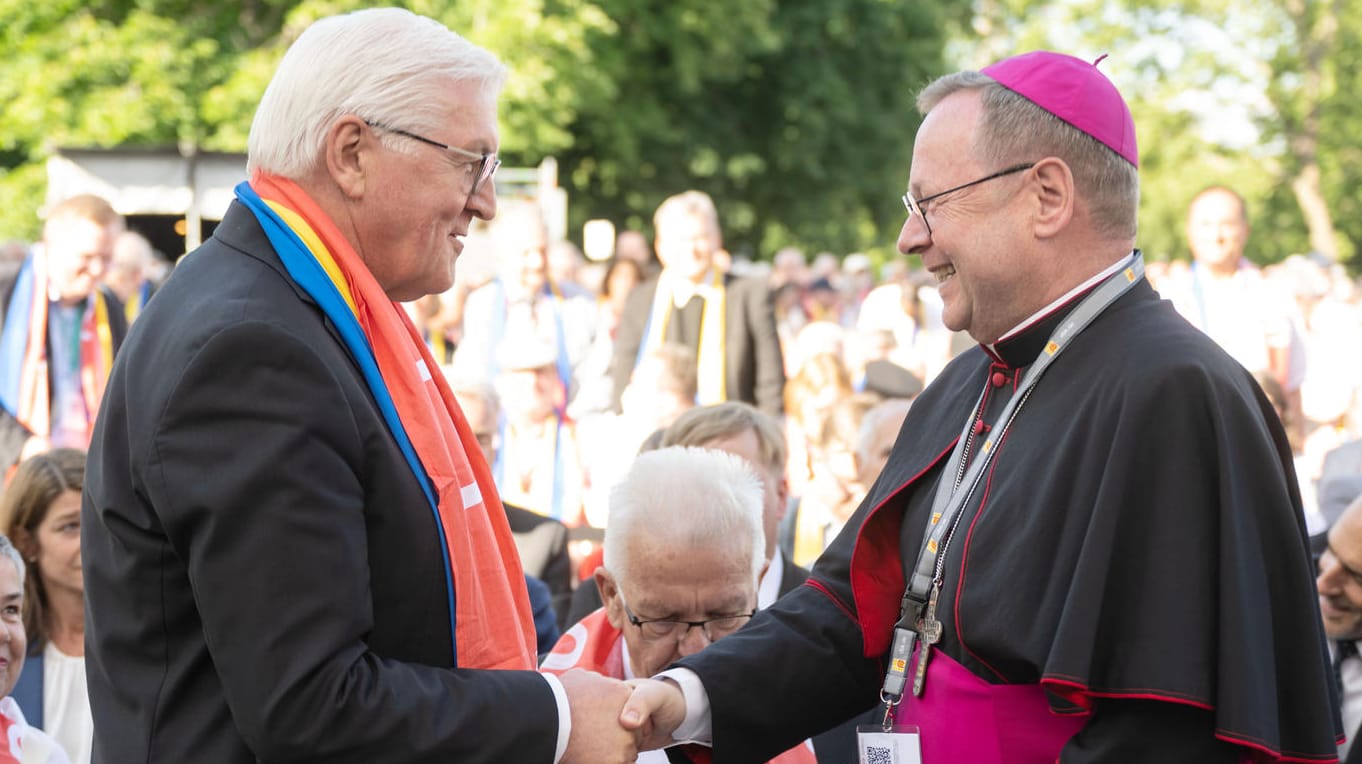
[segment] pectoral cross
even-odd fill
[[[940,587],[939,583],[934,583],[929,596],[928,606],[923,617],[917,621],[915,630],[919,636],[919,650],[912,691],[914,696],[920,697],[923,691],[927,666],[932,646],[940,640],[943,625],[935,618],[935,614]]]

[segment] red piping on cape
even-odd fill
[[[898,608],[905,590],[903,566],[899,546],[902,513],[886,513],[881,511],[887,503],[951,453],[959,437],[949,442],[941,453],[887,496],[871,510],[859,529],[849,566],[849,573],[856,612],[862,631],[865,658],[877,658],[889,650],[893,625],[899,618]]]
[[[1092,709],[1092,698],[1130,699],[1153,700],[1190,706],[1214,712],[1215,706],[1202,700],[1178,696],[1163,690],[1144,689],[1125,691],[1108,690],[1096,691],[1077,681],[1052,675],[1041,678],[1041,684],[1048,690],[1070,702],[1087,709]],[[1338,761],[1337,756],[1330,757],[1289,751],[1277,751],[1258,738],[1218,728],[1214,732],[1218,739],[1231,744],[1251,749],[1256,755],[1254,761],[1288,762],[1302,764],[1332,764]]]

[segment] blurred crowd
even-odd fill
[[[972,340],[944,326],[934,279],[904,259],[878,263],[864,254],[807,253],[791,246],[759,262],[732,257],[723,244],[719,212],[704,193],[686,192],[664,201],[654,220],[654,238],[633,229],[619,233],[610,259],[592,263],[569,241],[551,241],[544,226],[529,226],[497,251],[498,269],[483,276],[460,275],[451,291],[404,305],[440,362],[492,468],[528,573],[546,586],[537,624],[542,652],[600,601],[592,578],[601,561],[611,490],[627,476],[637,454],[670,442],[667,429],[691,411],[738,404],[778,464],[764,464],[771,541],[765,561],[809,567],[866,495],[888,457],[911,401]],[[1,249],[0,448],[8,485],[0,507],[0,531],[12,539],[24,562],[28,669],[9,686],[30,724],[48,730],[73,761],[89,761],[91,725],[84,689],[79,524],[83,459],[110,356],[171,266],[106,203],[96,197],[77,197],[51,209],[41,242],[10,242]],[[1148,261],[1148,276],[1161,295],[1251,371],[1283,419],[1311,534],[1323,533],[1362,492],[1362,363],[1352,351],[1362,343],[1362,285],[1339,264],[1309,253],[1261,269],[1244,258],[1251,234],[1242,199],[1230,189],[1212,187],[1191,203],[1187,231],[1193,262]],[[36,330],[48,333],[49,367],[35,369],[26,340]],[[41,283],[55,306],[46,313],[24,294]],[[34,374],[50,376],[51,396],[34,393]],[[584,587],[595,602],[572,604]]]

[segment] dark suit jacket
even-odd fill
[[[32,434],[10,413],[0,406],[0,473],[18,461],[24,444]],[[112,290],[101,286],[100,290],[108,302],[110,334],[115,355],[119,351],[128,331],[128,326],[122,304]],[[3,329],[16,286],[17,272],[0,279],[0,333]],[[49,371],[49,391],[51,382]]]
[[[572,568],[568,545],[568,529],[564,524],[554,519],[514,505],[503,504],[524,572],[546,584],[555,617],[555,623],[560,626],[567,614],[572,592]]]
[[[736,278],[728,274],[725,278],[726,388],[728,399],[749,402],[775,417],[783,413],[784,366],[768,285],[760,278]],[[630,378],[649,318],[659,279],[654,277],[634,289],[627,298],[616,334],[611,374],[614,385],[614,404],[618,411],[620,397]]]
[[[549,762],[555,749],[558,721],[553,693],[536,672],[457,670],[443,556],[434,515],[352,359],[315,303],[289,278],[251,212],[234,203],[208,243],[184,259],[136,322],[114,368],[88,462],[82,521],[88,675],[96,762],[440,762]]]

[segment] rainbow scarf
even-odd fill
[[[48,346],[49,280],[45,253],[36,253],[28,258],[21,267],[0,335],[0,404],[33,435],[47,439],[52,433]],[[113,361],[114,352],[107,297],[97,289],[84,305],[79,336],[79,377],[87,413],[85,444],[89,440]]]
[[[399,448],[424,491],[442,535],[456,667],[488,669],[535,669],[536,659],[533,620],[518,554],[493,482],[474,435],[428,349],[405,311],[388,297],[328,215],[295,182],[259,172],[236,188],[236,197],[253,212],[292,278],[312,297],[335,326],[360,369]]]

